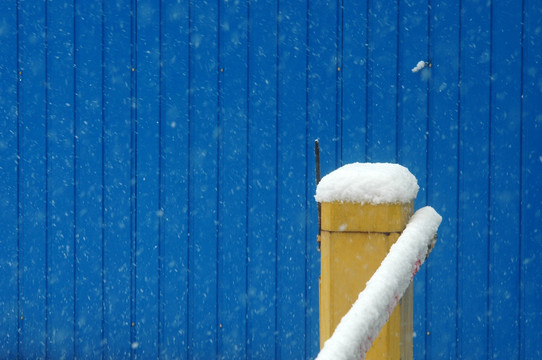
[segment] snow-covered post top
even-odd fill
[[[328,202],[346,202],[363,204],[368,203],[373,205],[387,203],[409,203],[415,198],[419,189],[416,178],[410,172],[407,168],[398,164],[386,163],[352,163],[343,166],[327,175],[321,180],[316,190],[315,200],[321,203]]]
[[[413,202],[419,189],[416,179],[407,168],[397,164],[385,163],[353,163],[344,166],[323,177],[317,187],[315,198],[321,205],[321,268],[320,299],[320,340],[321,346],[330,338],[341,319],[350,309],[367,282],[378,268],[392,246],[405,228],[413,212]],[[397,307],[378,337],[367,355],[367,359],[398,358],[404,350],[400,350],[400,342],[411,335],[411,329],[407,335],[404,330],[412,327],[412,319],[405,317],[411,312]],[[407,342],[407,352],[412,350],[411,341]]]
[[[388,163],[352,163],[343,166],[323,177],[317,187],[315,198],[321,205],[321,230],[338,231],[371,231],[387,233],[392,232],[401,232],[405,227],[407,222],[413,211],[413,202],[419,189],[416,179],[405,166]]]

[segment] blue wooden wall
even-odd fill
[[[537,0],[470,1],[382,0],[310,0],[130,1],[0,0],[0,327],[0,358],[162,359],[295,359],[312,358],[318,353],[318,266],[313,140],[320,138],[324,175],[344,163],[356,161],[400,162],[415,174],[421,187],[415,207],[430,204],[444,217],[437,246],[415,280],[415,359],[542,359],[542,191],[542,8]],[[410,72],[420,59],[432,64],[417,74]]]

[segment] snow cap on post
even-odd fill
[[[315,198],[317,202],[348,202],[365,204],[406,203],[410,202],[415,199],[419,188],[416,178],[407,168],[398,164],[386,163],[352,163],[343,166],[323,177],[317,187]]]

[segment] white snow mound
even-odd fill
[[[414,73],[415,73],[421,70],[426,66],[426,62],[424,61],[419,61],[415,67],[410,70]]]
[[[419,189],[415,176],[406,168],[398,164],[386,163],[352,163],[343,166],[323,177],[317,187],[315,198],[317,202],[347,202],[376,204],[389,203],[407,203],[413,200],[416,196]]]

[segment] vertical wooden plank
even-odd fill
[[[104,5],[104,123],[104,271],[104,358],[112,359],[129,358],[131,351],[131,266],[130,254],[132,234],[131,229],[131,207],[132,191],[131,160],[132,156],[131,141],[131,76],[132,72],[131,65],[130,1],[119,1],[114,4],[106,1]]]
[[[458,182],[458,117],[459,41],[459,21],[460,9],[457,3],[446,3],[431,4],[429,17],[430,21],[430,54],[432,62],[429,96],[429,115],[428,174],[427,203],[434,207],[443,218],[439,231],[439,242],[428,259],[427,268],[427,300],[428,306],[426,340],[426,358],[456,359],[457,344],[456,337],[457,311],[457,198]]]
[[[215,358],[217,354],[217,237],[218,222],[217,209],[218,185],[217,176],[218,142],[219,132],[217,115],[218,103],[218,61],[217,57],[218,45],[218,4],[195,1],[190,4],[190,121],[190,154],[189,245],[189,357],[200,357]]]
[[[318,233],[317,210],[317,204],[313,197],[316,188],[315,169],[315,160],[313,154],[314,139],[318,139],[322,154],[321,158],[321,173],[324,175],[334,170],[340,165],[342,144],[341,132],[350,130],[342,128],[342,98],[343,90],[342,81],[343,77],[342,58],[342,19],[343,9],[341,1],[328,1],[323,0],[307,2],[308,22],[307,88],[308,123],[307,136],[307,152],[305,178],[307,197],[305,207],[306,220],[305,269],[306,276],[305,287],[305,358],[315,358],[320,347],[319,324],[319,320],[314,315],[318,313],[319,305],[319,284],[318,279],[320,275],[318,245],[316,241]],[[299,38],[296,43],[299,48],[303,43],[303,39]],[[304,13],[302,8],[296,8],[300,15]]]
[[[135,328],[134,356],[140,356],[144,358],[157,358],[159,353],[159,270],[160,266],[159,221],[163,214],[159,201],[160,161],[160,32],[160,8],[155,0],[137,1],[136,16],[136,94],[136,126],[135,130],[136,142],[136,222],[135,285],[136,289]]]
[[[326,174],[336,169],[340,158],[340,126],[339,81],[339,75],[341,71],[340,54],[338,44],[340,37],[338,33],[338,13],[341,9],[336,1],[319,0],[309,3],[308,46],[309,53],[308,64],[309,75],[308,88],[308,112],[310,128],[310,136],[312,140],[318,138],[324,156],[321,157],[322,174]],[[298,45],[303,44],[303,39],[297,37],[296,41]],[[298,9],[299,14],[303,14],[302,9]],[[311,175],[315,172],[311,166]]]
[[[76,192],[75,209],[76,235],[75,254],[75,326],[76,348],[75,354],[77,358],[95,358],[102,355],[103,333],[103,177],[103,104],[102,89],[103,84],[102,49],[102,3],[90,2],[78,2],[76,6],[75,26],[76,30],[75,47],[76,68],[75,89],[76,122],[75,126],[76,142]]]
[[[307,32],[306,18],[299,14],[306,14],[307,2],[279,1],[278,92],[278,197],[277,268],[277,321],[278,341],[277,358],[296,358],[300,359],[305,357],[305,310],[306,296],[305,292],[306,274],[305,262],[307,237],[306,228],[306,190],[305,186],[307,145],[306,66],[306,48],[300,45],[305,43]]]
[[[489,260],[492,271],[489,278],[491,295],[489,309],[491,315],[490,330],[489,357],[508,358],[516,358],[519,354],[519,312],[520,291],[519,287],[520,265],[520,202],[521,126],[521,53],[522,39],[521,35],[522,3],[517,1],[492,2],[491,102],[491,124],[490,217]]]
[[[47,217],[46,136],[46,40],[46,12],[45,1],[40,3],[20,1],[18,10],[19,28],[19,125],[19,229],[19,269],[20,273],[19,304],[19,356],[23,358],[44,358],[46,354],[46,246],[47,235],[46,224]]]
[[[220,1],[219,24],[220,97],[219,174],[219,197],[218,220],[219,226],[218,249],[218,323],[219,327],[218,338],[219,357],[226,359],[246,357],[247,297],[246,287],[247,279],[247,149],[247,90],[248,6],[247,1]]]
[[[417,179],[420,188],[415,203],[416,208],[427,205],[427,155],[428,87],[432,69],[426,68],[420,72],[413,73],[412,69],[420,61],[429,61],[428,46],[428,5],[427,0],[400,0],[399,5],[399,20],[398,71],[397,146],[398,156],[397,161],[408,168]],[[423,358],[425,353],[426,313],[427,304],[426,299],[426,272],[427,266],[423,265],[414,279],[413,331],[415,335],[413,339],[413,348],[414,358]]]
[[[277,342],[276,312],[277,260],[277,120],[277,87],[278,5],[276,0],[270,1],[251,1],[249,12],[249,47],[248,116],[249,123],[248,148],[248,217],[247,310],[247,359],[275,359]]]
[[[542,95],[541,71],[542,57],[542,39],[539,32],[542,27],[542,9],[536,1],[526,0],[524,4],[524,11],[522,81],[522,150],[521,236],[521,280],[520,285],[521,306],[520,321],[521,347],[520,358],[527,359],[542,357],[542,336],[539,325],[542,321],[542,309],[540,305],[542,301],[542,274],[539,270],[542,266],[542,257],[539,256],[542,242],[542,193],[540,189],[540,174],[542,174],[542,147],[540,141],[542,137],[542,110],[539,102]]]
[[[461,53],[459,135],[459,195],[458,279],[459,283],[458,294],[458,357],[488,358],[487,350],[488,332],[488,281],[489,275],[488,248],[489,170],[489,159],[490,89],[490,12],[489,3],[463,2],[461,14]]]
[[[48,87],[47,110],[48,135],[47,140],[48,157],[47,182],[48,203],[47,276],[47,335],[47,356],[53,358],[74,357],[74,244],[75,169],[74,164],[74,107],[74,11],[73,4],[61,4],[51,1],[47,1],[47,83]]]
[[[397,142],[398,162],[405,166],[416,176],[420,188],[416,201],[418,207],[424,206],[426,202],[427,148],[427,124],[428,118],[427,107],[428,101],[427,96],[428,82],[431,76],[431,68],[427,67],[419,72],[413,74],[412,70],[420,60],[428,63],[428,35],[427,0],[401,0],[399,4],[399,19],[398,32],[399,40],[398,53],[399,59],[398,66],[398,73]]]
[[[0,353],[7,358],[13,358],[17,356],[18,327],[18,221],[18,120],[17,108],[18,104],[17,45],[17,3],[13,1],[0,1],[0,8],[4,9],[0,16],[0,41],[3,45],[3,49],[0,53],[0,88],[4,90],[0,96],[0,188],[4,190],[0,203],[0,224],[3,234],[0,238],[0,280],[0,309],[1,314],[0,319]]]
[[[131,217],[130,225],[131,231],[130,254],[130,317],[131,332],[130,335],[130,347],[131,351],[130,355],[133,359],[136,355],[138,344],[136,336],[137,313],[137,286],[136,282],[137,264],[137,130],[137,50],[137,0],[130,0],[130,60],[131,66],[130,91],[131,113],[130,111],[131,127],[130,148],[131,152],[130,165],[130,180],[131,188],[130,209]]]
[[[367,48],[368,44],[367,33],[367,6],[366,2],[354,0],[343,0],[342,19],[343,54],[342,63],[342,99],[341,158],[341,164],[365,161],[366,153],[367,130],[366,126],[367,100]]]
[[[189,41],[188,31],[189,23],[187,2],[167,1],[162,4],[162,49],[161,124],[161,204],[163,211],[161,226],[161,275],[160,279],[161,293],[161,321],[160,355],[167,359],[176,359],[187,358],[188,332],[188,198],[189,135],[188,108],[188,67]]]
[[[305,192],[306,196],[305,205],[305,226],[306,230],[305,251],[305,304],[304,308],[305,314],[305,359],[312,359],[316,357],[320,349],[319,316],[319,291],[320,263],[320,253],[319,245],[317,241],[318,233],[318,205],[314,198],[316,186],[315,169],[315,160],[311,150],[314,146],[313,138],[315,138],[309,130],[306,147],[307,155],[305,179]]]
[[[319,288],[320,266],[320,255],[319,246],[317,241],[318,231],[318,212],[317,203],[314,199],[316,186],[314,157],[310,151],[314,144],[311,136],[307,136],[307,154],[308,152],[305,180],[306,185],[305,225],[306,229],[305,252],[305,320],[305,359],[312,359],[316,357],[320,349],[319,316]]]
[[[368,144],[367,155],[367,160],[373,162],[396,162],[397,110],[397,62],[398,2],[388,3],[372,0],[368,0],[368,38],[367,107],[367,140]]]

